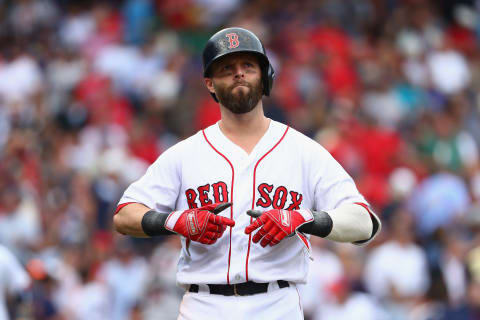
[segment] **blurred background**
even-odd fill
[[[480,1],[426,0],[256,0],[126,0],[122,1],[0,0],[0,319],[53,319],[175,319],[183,291],[175,287],[175,269],[179,246],[178,237],[144,240],[121,236],[112,230],[112,216],[121,193],[167,148],[219,119],[218,106],[205,89],[202,76],[201,52],[208,37],[225,26],[242,26],[255,32],[264,43],[277,75],[271,96],[263,100],[267,116],[286,123],[318,141],[344,166],[384,223],[381,235],[365,248],[311,238],[315,250],[308,284],[300,288],[306,320],[342,319],[480,319],[480,177],[479,154],[480,132]]]

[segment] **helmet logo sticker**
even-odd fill
[[[226,34],[226,37],[228,37],[229,45],[229,47],[227,48],[232,49],[237,48],[239,45],[239,39],[237,34],[235,33],[230,33]]]

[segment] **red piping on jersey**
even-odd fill
[[[226,160],[230,166],[232,171],[231,192],[231,197],[230,201],[232,205],[230,208],[230,219],[234,220],[233,219],[233,198],[234,178],[234,168],[232,164],[226,156],[217,150],[207,138],[204,130],[202,130],[203,135],[206,141],[212,148],[215,152],[216,152]],[[231,257],[231,243],[232,233],[232,229],[230,226],[229,239],[229,248],[228,259],[227,280],[227,284],[230,284],[229,273],[230,269]]]
[[[258,160],[254,168],[253,175],[253,192],[252,205],[251,209],[253,210],[255,205],[256,181],[256,170],[260,162],[272,151],[277,147],[284,138],[289,128],[288,125],[287,127],[281,138],[279,140],[271,149]],[[251,244],[251,240],[252,234],[250,234],[249,237],[248,247],[247,251],[246,262],[246,281],[248,281],[248,269],[249,255]],[[250,223],[254,222],[253,221],[253,217],[250,218]]]
[[[369,214],[371,219],[374,220],[375,220],[375,219],[367,204],[358,202],[353,203],[361,206],[365,208]]]
[[[117,214],[121,209],[129,204],[135,203],[137,202],[128,202],[118,205],[114,213],[115,214]]]
[[[307,239],[303,234],[299,232],[298,235],[298,236],[302,242],[303,242],[306,247],[306,248],[310,250],[310,247]]]

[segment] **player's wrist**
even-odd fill
[[[313,235],[318,236],[323,238],[328,236],[331,232],[333,227],[333,222],[330,216],[327,212],[321,211],[311,211],[313,216],[313,220],[302,225],[298,229],[300,232]]]
[[[165,227],[167,218],[169,217],[169,214],[163,213],[158,212],[154,210],[148,210],[144,215],[141,222],[142,229],[145,234],[151,237],[164,235],[168,235],[175,234],[170,230]]]

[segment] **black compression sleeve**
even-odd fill
[[[313,221],[303,225],[299,229],[299,231],[305,233],[321,237],[323,238],[329,235],[332,229],[333,225],[330,215],[326,212],[321,211],[317,212],[313,211],[312,212],[314,219]]]
[[[165,228],[165,222],[169,214],[164,213],[160,213],[154,210],[149,210],[151,211],[146,212],[143,217],[141,223],[142,228],[145,233],[149,236],[170,235],[175,233],[170,231]]]

